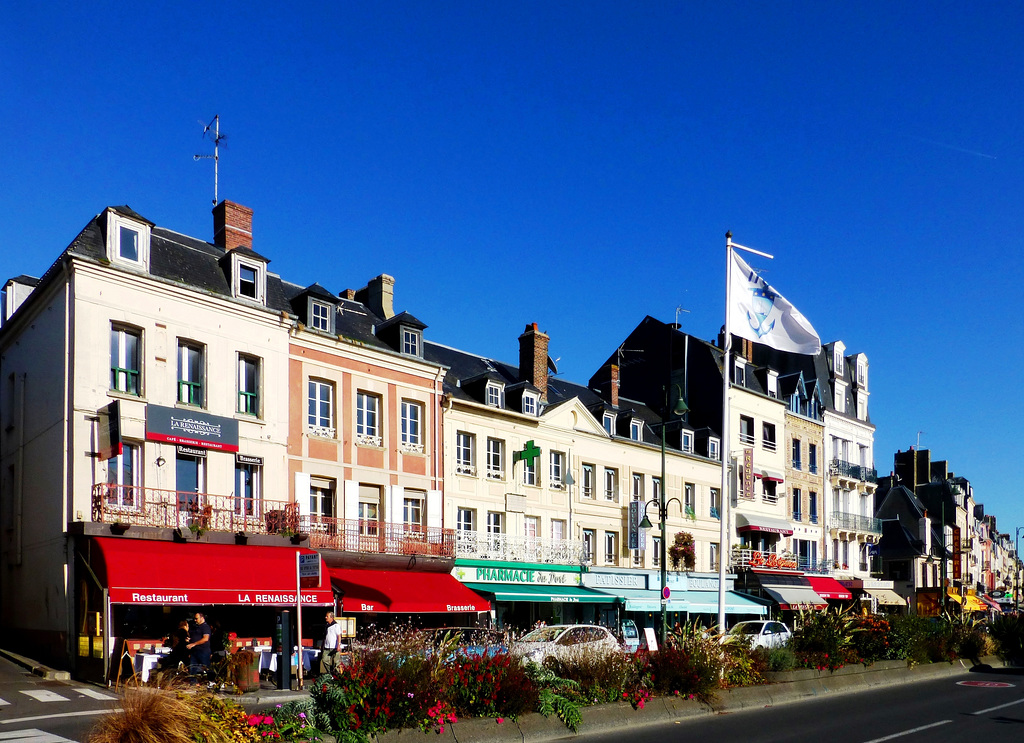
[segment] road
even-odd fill
[[[809,741],[833,743],[962,743],[966,741],[1024,741],[1024,674],[1024,669],[994,669],[940,680],[918,682],[888,688],[830,696],[768,708],[736,712],[663,725],[633,727],[629,733],[629,743],[669,743],[698,740],[726,743],[805,743]],[[623,737],[621,733],[585,736],[587,743],[620,743]],[[964,682],[987,684],[966,686]]]
[[[80,683],[43,680],[4,658],[0,658],[0,743],[81,743],[96,720],[104,713],[116,707],[118,700],[117,695],[108,690]]]

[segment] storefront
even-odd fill
[[[201,610],[213,628],[243,636],[274,637],[283,610],[294,617],[301,599],[304,638],[314,639],[323,625],[323,611],[336,605],[325,565],[321,558],[318,584],[297,590],[298,554],[317,555],[315,551],[302,548],[209,543],[159,541],[126,537],[94,537],[83,540],[76,553],[78,586],[76,611],[78,676],[98,680],[107,679],[120,656],[120,646],[129,639],[158,644],[182,620]]]
[[[341,611],[345,614],[359,617],[360,625],[386,626],[395,621],[415,623],[422,627],[475,626],[489,623],[491,603],[456,580],[450,573],[336,568],[329,568],[331,584],[340,596]]]
[[[488,598],[492,602],[495,624],[499,628],[528,629],[538,622],[550,624],[571,623],[598,623],[614,626],[617,614],[616,597],[582,586],[582,567],[476,560],[457,560],[452,575],[467,588]]]
[[[743,572],[739,579],[744,592],[760,598],[771,600],[777,609],[782,612],[794,612],[825,609],[828,603],[812,588],[809,580],[799,572],[759,570],[750,569]]]
[[[854,600],[860,605],[860,610],[864,613],[907,613],[908,603],[906,599],[895,592],[893,581],[887,581],[871,579],[841,579],[840,583],[852,592]]]
[[[851,591],[833,577],[821,575],[812,575],[808,574],[804,576],[808,581],[812,589],[823,599],[837,606],[849,604],[853,598]]]

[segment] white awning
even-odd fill
[[[880,605],[897,605],[906,606],[908,601],[894,591],[890,589],[880,588],[874,588],[870,589],[864,588],[864,593],[875,598]]]

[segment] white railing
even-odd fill
[[[500,534],[490,534],[461,530],[456,532],[456,557],[467,558],[573,565],[580,565],[584,555],[584,545],[582,541],[561,540]]]

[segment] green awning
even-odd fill
[[[478,593],[492,594],[497,601],[513,601],[547,603],[615,603],[616,597],[609,594],[583,587],[573,586],[526,585],[516,584],[465,582],[465,586]]]
[[[766,615],[768,601],[762,602],[757,600],[752,597],[743,595],[733,591],[727,591],[725,597],[727,614],[754,614],[760,616]],[[718,591],[686,591],[681,594],[687,604],[687,611],[691,613],[699,613],[718,614]]]
[[[659,590],[629,589],[621,589],[613,591],[604,589],[608,593],[611,600],[618,599],[624,603],[626,611],[652,613],[661,612],[661,595]],[[666,609],[671,612],[683,612],[687,610],[687,605],[680,592],[674,592],[668,602]]]

